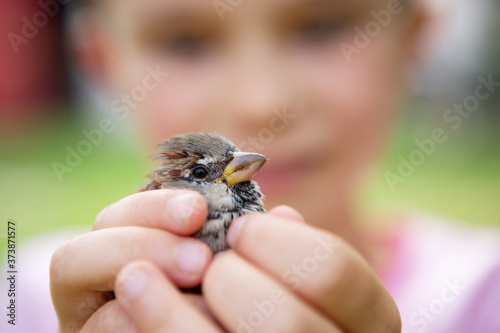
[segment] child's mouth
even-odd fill
[[[273,161],[272,156],[268,163],[254,178],[258,183],[264,194],[279,193],[288,192],[294,190],[309,179],[308,175],[315,172],[321,164],[315,159],[295,159],[288,162],[278,161]]]

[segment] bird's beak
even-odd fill
[[[225,179],[227,183],[231,186],[238,183],[251,180],[260,169],[267,160],[268,158],[263,155],[255,153],[236,152],[233,154],[234,158],[225,168],[223,174],[216,182],[219,182]]]

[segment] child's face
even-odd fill
[[[349,209],[352,191],[361,171],[376,153],[388,132],[402,82],[402,75],[412,16],[405,12],[391,17],[391,24],[385,28],[358,54],[352,54],[350,63],[340,47],[342,41],[354,46],[355,26],[363,30],[367,22],[374,19],[370,11],[387,9],[387,0],[334,1],[330,0],[255,0],[243,1],[232,9],[219,14],[213,4],[226,4],[232,1],[194,0],[108,0],[101,3],[101,17],[107,36],[111,36],[104,49],[107,79],[118,90],[128,92],[146,76],[145,67],[158,68],[169,73],[160,86],[149,91],[147,97],[139,104],[138,113],[145,135],[152,146],[174,134],[200,131],[221,133],[245,150],[266,154],[271,158],[257,179],[267,197],[266,206],[271,207],[282,203],[292,205],[304,214],[311,223],[327,227],[334,211]]]

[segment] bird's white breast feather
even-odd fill
[[[203,193],[207,200],[207,203],[212,203],[212,205],[217,205],[217,207],[213,207],[218,211],[231,210],[235,204],[234,200],[230,194],[227,185],[222,183],[218,183],[216,184],[212,184],[208,186],[204,189]]]

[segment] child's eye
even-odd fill
[[[327,41],[341,33],[345,31],[347,26],[344,21],[336,20],[322,20],[318,21],[308,22],[299,26],[296,31],[297,36],[301,42],[312,43],[318,43]]]
[[[163,50],[175,56],[186,57],[196,57],[202,55],[207,52],[210,48],[210,43],[208,38],[198,36],[190,35],[180,35],[182,36],[175,37],[167,41],[163,46]]]

